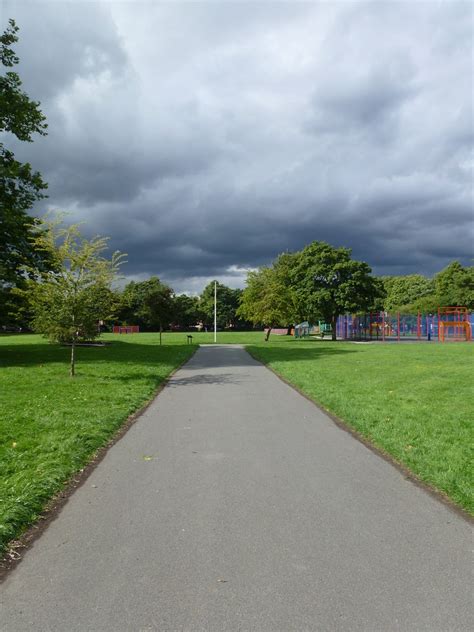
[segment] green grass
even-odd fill
[[[446,493],[450,498],[470,512],[474,513],[473,448],[474,442],[473,424],[474,394],[472,386],[473,353],[474,346],[468,343],[388,343],[360,344],[324,341],[296,341],[275,339],[271,344],[252,344],[247,346],[248,351],[327,409],[342,419],[380,448],[413,471],[419,478]]]
[[[77,376],[71,380],[68,374],[68,349],[49,344],[39,336],[32,335],[12,336],[0,336],[0,488],[0,553],[8,542],[34,521],[52,495],[61,489],[66,481],[90,460],[98,448],[106,443],[129,415],[141,407],[173,369],[190,356],[196,346],[183,344],[185,337],[174,337],[160,348],[156,334],[139,334],[116,337],[108,336],[115,342],[103,348],[78,348],[77,353]]]
[[[0,336],[0,530],[0,550],[38,516],[45,504],[114,434],[128,416],[142,406],[171,371],[190,356],[197,343],[213,343],[213,333],[193,333],[193,345],[187,345],[185,332],[163,335],[163,347],[158,346],[158,333],[104,337],[113,343],[103,348],[80,348],[77,352],[77,376],[72,380],[68,374],[68,349],[53,345],[34,335]],[[446,493],[461,506],[474,514],[474,492],[472,462],[474,393],[472,387],[472,356],[474,345],[463,343],[454,344],[418,343],[359,344],[324,341],[304,341],[274,336],[265,344],[263,332],[218,332],[217,343],[244,343],[252,354],[417,474],[420,478]]]

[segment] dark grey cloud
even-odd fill
[[[6,0],[0,18],[15,17],[20,27],[20,71],[28,94],[41,101],[49,123],[49,136],[15,148],[20,159],[28,159],[50,183],[48,207],[71,211],[71,220],[85,220],[86,230],[111,236],[111,245],[128,253],[127,275],[138,279],[156,273],[179,290],[199,291],[213,277],[235,286],[242,285],[246,269],[270,262],[279,252],[298,249],[316,238],[352,248],[355,257],[365,260],[379,273],[434,273],[454,258],[469,263],[473,250],[473,8],[469,2],[380,2],[298,3],[290,2],[160,3],[26,2]]]

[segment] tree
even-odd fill
[[[393,310],[409,312],[413,311],[417,312],[416,304],[421,298],[426,297],[433,293],[434,288],[433,281],[419,274],[413,274],[404,276],[389,276],[381,277],[386,294],[386,297],[383,302],[384,309],[388,311]]]
[[[175,296],[173,310],[173,324],[180,328],[187,329],[195,326],[204,317],[200,309],[200,302],[198,296],[190,296],[183,294]]]
[[[45,197],[43,192],[47,187],[38,172],[33,171],[29,163],[22,164],[16,160],[13,153],[0,142],[0,286],[15,284],[22,276],[25,265],[38,267],[47,253],[41,253],[35,246],[36,242],[33,238],[36,220],[27,213],[36,201]],[[0,132],[10,132],[20,141],[31,142],[33,134],[45,135],[47,126],[38,102],[32,101],[21,89],[22,83],[17,73],[7,70],[0,78]],[[16,34],[19,30],[14,21],[9,19],[9,25],[0,38],[0,62],[6,68],[11,68],[20,61],[10,46],[19,40]]]
[[[138,308],[136,311],[137,316],[151,329],[159,329],[160,335],[160,346],[162,343],[162,335],[163,329],[167,327],[173,318],[173,306],[174,292],[170,287],[162,283],[158,277],[154,276],[147,280],[135,284],[135,294],[138,299]]]
[[[269,339],[272,328],[281,325],[287,326],[295,317],[295,308],[294,295],[288,279],[288,269],[286,255],[282,255],[271,267],[262,267],[255,271],[249,271],[247,278],[247,283],[241,297],[241,303],[237,313],[241,317],[254,323],[266,326],[267,330],[265,341]]]
[[[235,326],[237,319],[237,312],[240,300],[241,290],[237,289],[232,289],[222,284],[217,282],[217,301],[218,305],[217,314],[217,326],[221,329]],[[204,320],[209,327],[214,320],[214,285],[215,281],[211,281],[204,289],[201,295],[199,306],[200,310],[204,316]]]
[[[34,330],[42,333],[54,342],[71,344],[70,375],[75,376],[75,348],[78,341],[95,339],[99,334],[98,322],[110,318],[114,301],[114,297],[111,286],[125,257],[116,251],[109,260],[101,254],[107,249],[107,238],[96,237],[90,240],[85,239],[80,233],[77,224],[63,229],[57,222],[50,224],[36,235],[34,242],[39,251],[47,253],[54,263],[53,270],[36,272],[36,278],[26,281],[26,289],[21,292],[27,295],[33,315],[32,325]]]
[[[338,316],[346,312],[355,312],[370,309],[378,298],[384,295],[382,281],[371,276],[371,269],[366,262],[351,260],[351,250],[346,248],[336,248],[324,242],[314,241],[299,252],[295,254],[290,272],[290,276],[300,313],[305,313],[307,321],[321,317],[327,322],[331,324],[332,332],[332,339],[336,341],[336,323]]]
[[[119,320],[125,324],[136,324],[145,329],[160,331],[160,345],[162,341],[162,331],[169,326],[173,319],[175,310],[174,303],[175,298],[173,289],[161,282],[158,277],[154,276],[147,280],[140,282],[131,282],[126,285],[120,296],[119,307],[117,314]]]
[[[438,305],[464,306],[470,309],[474,309],[474,266],[464,267],[457,261],[454,261],[436,275],[435,274],[434,281],[435,294],[438,301]]]

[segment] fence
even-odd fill
[[[410,314],[383,312],[375,312],[359,315],[341,315],[337,321],[336,332],[338,339],[375,341],[428,340],[450,340],[454,341],[465,340],[470,340],[474,324],[474,313],[469,314],[466,310],[464,317],[460,312],[445,312],[441,311],[436,314]]]
[[[118,334],[139,333],[139,326],[113,326],[113,334]]]

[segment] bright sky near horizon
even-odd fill
[[[5,138],[20,160],[29,160],[49,184],[49,199],[35,209],[39,213],[48,208],[69,211],[73,220],[85,220],[88,232],[111,236],[111,247],[128,253],[127,277],[139,279],[155,274],[178,291],[199,292],[213,277],[233,287],[244,286],[245,270],[270,262],[279,252],[298,249],[315,239],[353,248],[353,257],[367,261],[377,274],[435,273],[455,258],[470,265],[473,255],[473,75],[473,3],[456,1],[220,2],[119,2],[0,0],[0,30],[14,17],[20,29],[16,50],[21,61],[17,68],[28,96],[39,101],[49,123],[49,135],[21,145]]]

